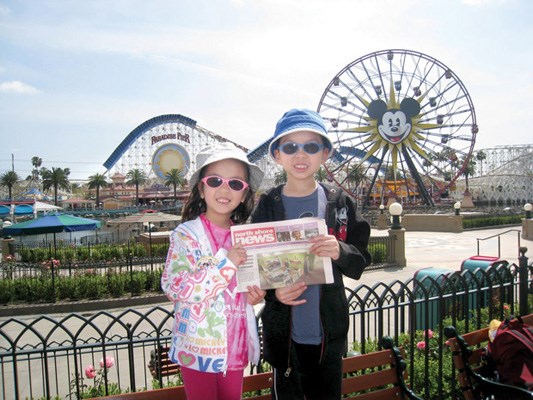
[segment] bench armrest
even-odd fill
[[[395,346],[392,338],[388,336],[384,336],[381,340],[381,346],[385,349],[391,350],[394,360],[396,367],[396,371],[399,384],[404,395],[405,395],[411,400],[424,400],[415,394],[405,383],[404,378],[406,367],[406,363],[403,357],[399,348]]]

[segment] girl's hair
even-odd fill
[[[182,213],[182,223],[196,218],[206,211],[206,205],[205,200],[201,198],[199,188],[201,181],[205,173],[205,167],[203,167],[200,174],[198,181],[191,191],[189,198],[183,208]],[[249,186],[246,192],[245,198],[231,214],[231,220],[236,224],[241,224],[246,222],[252,211],[254,206],[254,193],[250,186]],[[247,182],[249,179],[249,171],[246,165],[247,175]]]

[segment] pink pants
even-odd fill
[[[187,399],[188,400],[240,400],[241,398],[243,379],[243,370],[231,371],[226,371],[226,374],[222,373],[212,373],[202,372],[181,366],[181,371],[184,383]]]

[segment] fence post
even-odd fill
[[[519,260],[519,314],[523,316],[528,314],[528,257],[524,256],[527,251],[527,247],[520,247],[519,250],[520,253]]]
[[[130,240],[128,240],[128,263],[130,275],[130,289],[131,295],[132,297],[134,293],[133,282],[133,260],[132,253],[130,247]]]
[[[55,277],[55,268],[54,263],[55,259],[52,258],[49,260],[50,264],[51,275],[52,293],[52,303],[55,303],[56,301],[56,296]]]
[[[392,240],[392,244],[394,248],[394,262],[400,267],[406,267],[405,246],[405,229],[401,228],[401,229],[388,229],[389,236]]]
[[[128,341],[128,356],[130,376],[130,387],[132,392],[136,392],[135,369],[133,342],[133,334],[131,330],[132,326],[131,322],[126,324],[127,329]]]

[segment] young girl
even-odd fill
[[[236,293],[236,270],[246,259],[246,252],[242,245],[231,246],[230,225],[246,222],[254,204],[254,193],[260,185],[264,173],[256,166],[249,162],[245,153],[228,143],[219,143],[202,150],[197,157],[197,169],[190,178],[191,194],[182,212],[182,223],[172,233],[168,255],[161,283],[165,293],[174,304],[175,318],[170,355],[171,359],[180,365],[188,400],[223,399],[241,399],[243,372],[249,361],[258,363],[259,345],[253,305],[261,301],[266,293],[257,287],[250,287],[247,293]]]

